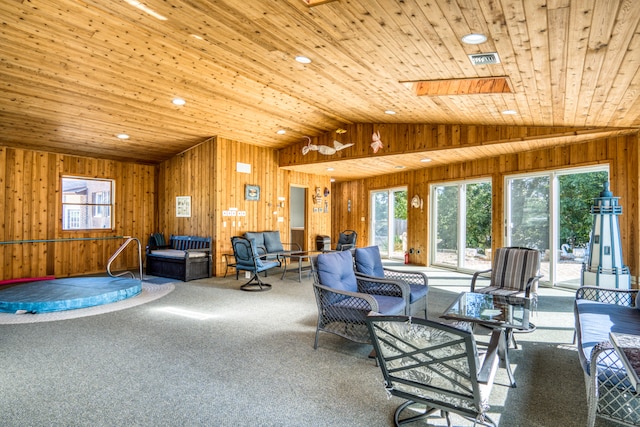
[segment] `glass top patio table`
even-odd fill
[[[462,292],[441,317],[447,319],[479,323],[491,327],[497,327],[507,329],[529,330],[535,327],[529,321],[530,313],[530,309],[523,304],[514,303],[513,299],[503,296],[469,292]]]

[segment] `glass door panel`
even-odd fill
[[[492,222],[492,187],[490,182],[481,182],[465,184],[465,236],[466,244],[462,267],[467,269],[476,270],[485,270],[491,268],[491,244]]]
[[[582,265],[588,253],[590,234],[592,228],[593,218],[590,211],[594,198],[599,196],[603,182],[608,181],[608,171],[603,171],[565,174],[558,176],[559,200],[559,240],[556,246],[558,248],[555,280],[556,284],[563,285],[576,288],[580,286]]]
[[[406,189],[387,189],[389,190],[371,191],[371,228],[370,230],[371,240],[370,244],[378,246],[382,257],[403,259],[406,248],[407,218],[407,207],[408,205]]]
[[[388,258],[400,259],[404,259],[404,254],[407,249],[407,217],[408,205],[407,190],[404,189],[400,190],[391,190],[390,194],[393,201],[393,206],[392,219],[390,224],[391,236],[390,246],[392,250]]]
[[[382,257],[388,257],[389,251],[389,229],[388,225],[389,221],[389,195],[388,191],[375,191],[371,193],[371,219],[372,217],[370,234],[372,238],[371,244],[378,246]]]
[[[464,270],[476,271],[489,269],[491,264],[492,194],[492,186],[490,181],[463,182],[454,184],[432,186],[431,192],[432,216],[435,224],[432,224],[432,232],[436,238],[431,247],[432,259],[433,264]]]
[[[520,178],[512,178],[507,180],[507,246],[515,246],[526,247],[539,250],[541,254],[541,267],[542,281],[549,281],[550,253],[549,237],[550,233],[550,177],[546,175]]]
[[[458,185],[443,185],[432,188],[435,190],[435,202],[434,206],[435,214],[435,240],[434,263],[449,266],[458,267],[458,232],[459,190]]]

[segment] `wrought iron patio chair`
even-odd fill
[[[473,422],[491,426],[496,425],[487,414],[489,397],[499,363],[498,350],[504,331],[494,329],[486,354],[479,355],[472,332],[429,320],[404,316],[372,316],[368,317],[367,321],[378,363],[382,371],[387,392],[406,400],[395,410],[394,423],[398,426],[434,416],[439,412],[447,419],[447,425],[451,426],[450,413],[455,413]]]
[[[236,263],[236,271],[248,271],[253,273],[251,279],[240,287],[241,290],[250,291],[265,291],[270,289],[271,285],[262,281],[259,275],[262,271],[266,273],[269,269],[280,266],[280,262],[263,260],[258,253],[254,240],[238,236],[231,237],[232,246]]]
[[[587,427],[594,427],[597,416],[622,425],[633,426],[640,426],[640,392],[631,382],[629,376],[617,352],[613,347],[608,336],[603,336],[602,341],[593,340],[593,334],[588,341],[580,342],[578,354],[584,373],[588,408]],[[592,306],[602,304],[602,307],[592,308],[593,312],[600,310],[614,310],[615,306],[635,307],[640,310],[640,300],[639,291],[634,289],[611,289],[599,287],[583,286],[576,291],[576,300],[574,304],[574,310],[576,314],[576,333],[580,334],[581,323],[578,316],[578,305],[583,304]],[[581,317],[591,317],[587,309]],[[589,328],[588,321],[583,321],[585,327]],[[629,318],[628,322],[633,322],[635,318]],[[576,340],[576,334],[574,334],[574,344]],[[588,347],[593,347],[589,352]]]
[[[410,285],[410,298],[406,315],[413,315],[419,312],[426,320],[427,312],[428,278],[425,272],[417,271],[412,271],[387,268],[383,266],[378,245],[355,249],[355,262],[356,272],[362,275],[373,277],[395,280],[400,280]]]
[[[409,286],[402,282],[384,279],[364,280],[357,278],[354,270],[352,256],[350,251],[324,253],[313,258],[314,290],[318,311],[318,318],[314,346],[317,350],[320,331],[332,333],[355,342],[364,343],[370,343],[370,337],[366,324],[366,320],[369,313],[393,314],[404,314],[409,295]]]

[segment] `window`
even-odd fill
[[[62,177],[62,230],[108,229],[113,229],[112,215],[114,184],[114,180],[71,177]]]

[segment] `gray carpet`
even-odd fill
[[[394,409],[402,400],[386,397],[379,368],[367,356],[371,348],[323,332],[318,350],[313,350],[316,308],[310,279],[299,283],[289,277],[283,281],[269,277],[274,289],[260,294],[239,291],[242,280],[214,278],[176,284],[174,291],[160,299],[127,309],[94,316],[51,322],[0,326],[0,413],[3,426],[391,426]],[[508,388],[505,370],[500,370],[492,393],[490,416],[502,426],[584,426],[587,418],[584,382],[575,350],[571,344],[573,321],[573,293],[543,289],[534,322],[539,327],[533,334],[517,334],[521,349],[511,351],[511,361],[518,387]],[[468,277],[446,273],[433,273],[429,304],[431,318],[442,312],[461,290],[467,289]],[[468,426],[470,422],[455,417],[455,425]],[[434,420],[431,425],[445,425],[444,420]],[[599,420],[598,426],[610,425]]]

